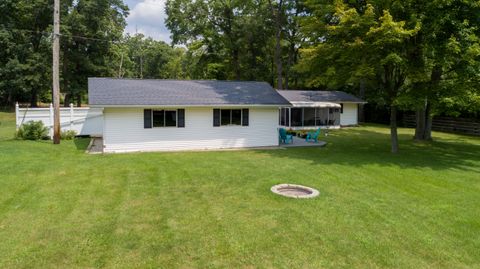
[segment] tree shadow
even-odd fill
[[[90,142],[91,138],[79,137],[73,139],[76,149],[82,151],[86,151]]]
[[[390,138],[389,134],[362,129],[350,129],[331,132],[329,136],[321,139],[327,142],[327,146],[322,148],[314,147],[286,148],[288,150],[278,151],[263,151],[277,158],[297,159],[314,164],[337,164],[358,167],[371,164],[382,166],[398,166],[402,168],[427,168],[435,170],[444,170],[454,168],[478,172],[480,171],[480,139],[478,144],[474,142],[476,138],[466,139],[448,139],[438,138],[432,142],[420,143],[413,141],[412,135],[408,134],[399,134],[400,152],[397,154],[390,153]]]

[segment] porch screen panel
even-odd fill
[[[291,126],[298,127],[302,126],[302,108],[291,108]]]
[[[304,119],[303,126],[315,126],[315,108],[306,107],[308,108],[304,108]]]
[[[327,125],[327,120],[328,108],[317,108],[316,111],[316,125],[319,126]]]
[[[280,125],[282,126],[286,126],[286,110],[288,109],[282,108],[280,110]]]
[[[290,126],[290,109],[287,109],[286,107],[285,112],[286,126]]]

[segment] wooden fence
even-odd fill
[[[480,120],[462,118],[444,117],[434,117],[432,123],[432,130],[438,131],[464,134],[480,136]],[[415,115],[411,115],[405,114],[403,117],[403,123],[405,127],[409,127],[416,128],[416,119]]]
[[[64,107],[60,108],[60,122],[61,130],[74,130],[78,135],[103,136],[103,108],[73,107],[73,104],[70,104],[70,107]],[[45,126],[49,129],[49,135],[53,136],[53,108],[51,104],[49,108],[20,108],[18,104],[16,106],[16,124],[17,128],[29,121],[42,121]]]

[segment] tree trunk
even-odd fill
[[[283,0],[279,0],[278,7],[275,13],[276,13],[275,19],[276,33],[275,37],[276,39],[275,54],[274,56],[276,65],[277,77],[277,88],[281,90],[282,88],[283,90],[283,69],[281,55],[281,40],[282,26],[283,4]]]
[[[233,59],[234,71],[235,78],[236,80],[240,80],[241,77],[239,65],[239,51],[236,47],[234,50],[233,48],[233,56],[232,54]]]
[[[69,80],[68,79],[68,74],[67,76],[69,69],[68,71],[69,65],[68,58],[65,52],[61,56],[63,61],[62,62],[62,78],[63,76],[62,84],[62,88],[65,94],[64,97],[64,107],[69,107],[70,101],[69,84],[68,85]],[[78,68],[78,65],[75,66]]]
[[[66,93],[64,97],[64,107],[69,107],[69,105],[71,101],[70,102],[71,98],[71,94],[70,93]]]
[[[298,61],[298,58],[299,50],[298,48],[294,50],[294,60],[293,58],[295,65]],[[297,75],[295,76],[294,77],[294,89],[298,89],[298,75]]]
[[[433,117],[431,111],[432,113],[432,104],[429,100],[426,104],[425,109],[425,124],[424,139],[427,140],[432,140],[432,138],[431,134]],[[435,65],[432,71],[431,78],[431,82],[430,80],[431,85],[430,87],[436,91],[440,85],[440,82],[442,78],[443,73],[443,69],[441,65],[437,64],[438,65]]]
[[[121,58],[119,66],[118,74],[117,76],[118,78],[122,78],[123,76],[122,66],[123,64],[123,53],[121,53]]]
[[[283,70],[281,58],[281,29],[279,25],[278,24],[277,26],[276,40],[275,55],[275,59],[277,75],[277,88],[281,90],[282,88],[283,90],[283,80],[282,76]],[[277,22],[277,24],[281,23]],[[279,16],[281,15],[276,15]]]
[[[81,107],[82,101],[82,97],[80,93],[78,93],[76,97],[77,97],[76,99],[77,103],[77,107]]]
[[[431,115],[431,106],[428,102],[426,106],[425,117],[425,126],[424,139],[428,141],[432,140],[432,138],[431,134],[433,117]]]
[[[256,53],[254,44],[253,40],[253,36],[251,39],[250,37],[249,47],[251,55],[250,62],[250,69],[252,69],[256,70],[257,66]],[[251,72],[250,70],[249,75],[249,80],[253,81],[256,80],[256,72]]]
[[[288,53],[288,57],[287,64],[285,72],[285,89],[289,89],[289,85],[290,73],[291,68],[293,64],[293,56],[295,48],[294,47],[294,43],[291,43],[290,46]]]
[[[416,114],[416,126],[414,139],[418,141],[427,141],[432,140],[431,133],[432,124],[431,107],[426,98],[425,103],[425,105],[421,108],[417,109]]]
[[[30,107],[37,107],[38,99],[38,93],[36,89],[36,86],[32,86],[30,102]]]
[[[390,107],[390,121],[391,141],[391,152],[394,153],[398,153],[398,142],[397,123],[397,110],[396,106],[392,104]]]
[[[6,104],[7,106],[8,107],[12,105],[13,105],[13,97],[12,90],[9,86]]]
[[[271,78],[270,76],[271,84],[274,88],[275,86],[275,76],[276,78],[274,70],[275,63],[274,62],[274,58],[271,58],[271,74],[270,72]]]
[[[416,123],[414,139],[419,141],[424,140],[425,130],[426,123],[425,120],[426,119],[425,115],[426,107],[425,105],[427,101],[425,98],[425,103],[422,107],[417,109],[416,112]]]
[[[365,117],[364,104],[359,104],[358,107],[358,122],[363,123],[365,122]],[[363,80],[361,80],[359,90],[359,96],[363,101],[365,97],[365,81]]]
[[[431,111],[431,103],[426,96],[425,102],[423,107],[417,110],[416,115],[416,126],[414,139],[420,141],[428,141],[432,140],[431,134],[433,117]],[[430,83],[430,88],[435,90],[439,86],[440,82],[443,72],[442,66],[437,64],[434,67],[431,74]]]

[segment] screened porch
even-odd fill
[[[292,102],[292,107],[280,108],[280,125],[287,128],[298,129],[308,129],[320,127],[332,128],[336,128],[340,127],[340,121],[341,105],[335,103],[323,102]]]

